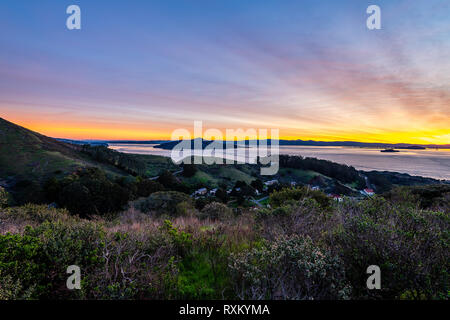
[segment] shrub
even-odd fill
[[[155,192],[162,191],[164,190],[164,186],[158,182],[154,181],[144,178],[138,177],[136,183],[136,195],[139,197],[147,197],[151,194]]]
[[[347,273],[354,288],[354,298],[377,298],[392,299],[396,298],[421,299],[443,298],[448,297],[449,244],[449,213],[444,213],[421,210],[410,205],[397,204],[389,202],[381,198],[375,198],[358,203],[350,203],[341,209],[340,220],[343,222],[336,227],[330,243],[345,262]],[[381,268],[382,282],[382,290],[367,290],[365,283],[367,277],[366,270],[369,265],[377,265]]]
[[[227,262],[230,250],[225,245],[226,239],[221,228],[213,228],[209,230],[204,230],[195,237],[188,233],[179,230],[172,226],[169,221],[165,221],[165,226],[174,241],[177,245],[181,259],[178,264],[179,272],[177,282],[177,299],[223,299],[230,296],[230,278],[227,266]]]
[[[286,202],[291,201],[297,201],[302,199],[309,198],[313,199],[320,205],[322,209],[330,209],[331,203],[331,199],[324,194],[323,192],[314,190],[310,190],[305,187],[297,187],[295,188],[285,188],[279,191],[274,191],[270,196],[270,204],[275,207],[281,206],[286,204]]]
[[[40,258],[34,260],[42,262],[45,267],[45,276],[43,280],[45,287],[40,293],[39,298],[59,298],[81,297],[91,290],[92,286],[89,282],[89,277],[83,277],[82,285],[83,291],[71,291],[67,289],[66,284],[67,275],[66,272],[67,267],[71,265],[76,265],[80,267],[83,275],[89,275],[97,273],[97,269],[101,266],[102,258],[100,250],[104,245],[104,232],[100,224],[92,222],[83,221],[76,223],[65,223],[61,221],[51,222],[46,221],[37,227],[26,229],[24,236],[39,239],[41,245],[39,249]]]
[[[262,247],[249,250],[239,254],[235,254],[230,257],[229,267],[236,286],[236,295],[242,299],[349,299],[351,290],[345,279],[344,267],[340,259],[326,250],[322,250],[315,246],[309,237],[291,236],[293,237],[283,237]]]
[[[29,235],[9,234],[4,235],[0,235],[0,273],[3,279],[0,284],[0,292],[7,298],[13,298],[19,296],[27,291],[36,297],[38,291],[42,291],[46,285],[45,278],[46,267],[44,254],[42,249],[43,243],[37,238]],[[12,290],[11,286],[16,283],[22,287]]]
[[[214,202],[207,204],[201,211],[198,215],[200,219],[204,219],[208,218],[214,220],[225,220],[230,219],[233,215],[233,214],[232,210],[225,205],[221,203],[217,202]]]
[[[18,223],[24,222],[31,225],[40,224],[46,221],[52,222],[57,221],[80,221],[76,216],[71,216],[69,212],[65,209],[54,208],[44,205],[27,204],[20,207],[13,207],[7,208],[4,212],[4,219],[12,221]]]
[[[22,282],[18,279],[14,280],[12,276],[10,275],[3,276],[0,269],[0,300],[19,300],[30,299],[33,294],[34,286],[31,287],[25,290],[22,285]]]
[[[170,238],[160,232],[154,233],[133,233],[117,232],[106,235],[105,244],[101,249],[103,260],[102,266],[91,278],[96,287],[91,291],[93,298],[100,299],[169,299],[174,291],[176,285],[175,281],[178,271],[177,266],[176,249]]]
[[[3,208],[7,207],[9,203],[9,195],[7,191],[2,187],[0,187],[0,209]]]
[[[160,192],[156,192],[152,194],[147,198],[140,203],[140,210],[145,213],[153,212],[158,215],[166,214],[170,216],[178,216],[187,214],[188,211],[193,208],[192,201],[188,195],[175,191],[164,191]]]
[[[385,198],[394,202],[399,202],[404,204],[419,205],[423,209],[431,209],[437,211],[450,212],[450,185],[446,184],[442,184],[438,185],[433,185],[409,187],[397,187],[383,195]]]

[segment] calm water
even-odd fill
[[[280,154],[299,155],[306,157],[313,157],[353,166],[358,169],[365,170],[393,171],[434,178],[450,180],[450,149],[402,150],[397,153],[381,153],[380,149],[370,148],[336,147],[291,146],[280,146]],[[155,145],[133,144],[110,144],[110,148],[125,153],[148,154],[166,156],[170,156],[171,151],[162,149],[154,148]]]

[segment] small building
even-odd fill
[[[294,181],[291,181],[290,184],[293,188],[294,187],[298,184]]]
[[[207,188],[201,188],[197,190],[196,190],[193,195],[195,196],[198,195],[206,195],[207,193]]]
[[[215,195],[218,189],[217,188],[213,188],[215,189],[210,190],[209,194],[213,196]]]
[[[359,192],[362,194],[366,196],[371,196],[375,195],[375,193],[373,189],[367,188]]]
[[[311,190],[316,191],[320,190],[320,187],[318,186],[313,186],[312,185]]]
[[[334,200],[338,202],[342,202],[343,200],[343,199],[340,195],[332,194],[331,196],[333,200]]]
[[[274,179],[276,180],[272,180],[264,182],[264,183],[266,186],[270,186],[276,184],[278,184],[278,180]]]

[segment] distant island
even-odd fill
[[[401,152],[399,151],[391,148],[389,149],[380,150],[380,152],[388,153],[392,153]]]
[[[428,148],[443,149],[450,149],[450,144],[444,145],[416,145],[401,143],[396,144],[376,143],[369,143],[350,141],[332,141],[328,142],[324,141],[302,140],[278,140],[278,144],[281,146],[324,146],[347,147],[372,148],[395,149],[401,149],[424,150]],[[261,144],[270,146],[272,144],[272,140],[248,140],[237,142],[235,142],[235,146],[248,146],[251,144]],[[153,147],[170,150],[181,141],[170,141],[161,143]],[[203,139],[202,144],[203,148],[210,144],[212,141]],[[194,140],[191,140],[191,145],[194,145]],[[222,141],[225,147],[226,143],[227,142]],[[393,151],[385,151],[389,153]],[[392,152],[398,152],[397,150]]]
[[[325,141],[303,140],[297,139],[299,140],[278,140],[278,144],[281,146],[321,146],[328,147],[332,146],[337,147],[377,148],[388,150],[392,149],[396,151],[382,151],[385,152],[400,152],[396,149],[422,150],[429,149],[450,149],[450,144],[440,145],[431,144],[423,145],[400,143],[396,144],[378,143],[371,143],[351,141]],[[67,143],[81,145],[87,144],[92,146],[99,145],[107,146],[110,144],[143,144],[154,145],[155,148],[170,150],[179,143],[182,141],[178,140],[174,141],[168,140],[77,140],[56,138],[56,140]],[[234,148],[244,147],[248,147],[252,144],[271,146],[272,140],[268,139],[266,140],[256,140],[234,141]],[[194,145],[194,141],[201,140],[202,148],[204,148],[214,141],[197,138],[190,140],[193,147]],[[222,142],[224,147],[229,146],[231,142],[229,141],[215,141],[218,142]]]

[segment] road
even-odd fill
[[[264,206],[259,202],[262,201],[268,198],[270,196],[266,196],[258,200],[252,199],[251,201],[253,202],[260,207]]]
[[[179,170],[175,172],[171,173],[174,175],[175,175],[179,174],[183,172],[183,169],[182,169],[180,170]],[[159,176],[156,176],[148,178],[150,180],[156,180],[160,177]]]

